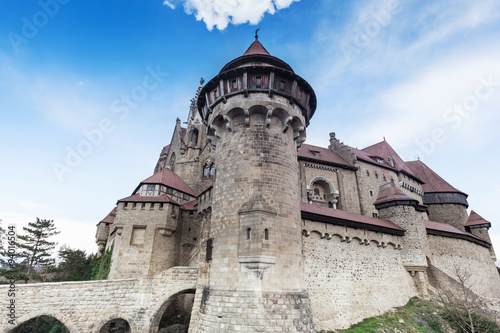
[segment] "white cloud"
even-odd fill
[[[236,25],[246,23],[255,24],[259,23],[265,13],[274,14],[276,10],[280,10],[289,7],[292,3],[301,0],[213,0],[209,1],[205,0],[182,0],[184,3],[184,9],[187,14],[194,14],[198,21],[203,20],[210,31],[215,27],[219,30],[223,30],[227,27],[229,23]],[[171,1],[165,0],[163,3],[173,9],[175,7]]]
[[[175,5],[170,2],[171,1],[166,0],[162,3],[165,5],[171,8],[171,9],[175,9]]]

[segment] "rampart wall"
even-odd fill
[[[52,316],[60,321],[73,333],[97,333],[106,322],[118,318],[126,320],[131,325],[131,333],[139,333],[150,332],[151,326],[157,324],[172,296],[185,291],[194,291],[199,271],[195,268],[181,267],[174,267],[155,276],[136,279],[92,281],[31,284],[16,284],[15,306],[16,324],[18,325],[30,319],[43,315]],[[0,286],[0,298],[2,306],[0,308],[0,333],[6,333],[16,327],[8,323],[9,303],[8,293],[9,285]]]
[[[317,222],[303,221],[303,246],[307,289],[309,294],[315,327],[317,331],[335,328],[345,328],[367,317],[378,315],[389,310],[394,307],[404,305],[412,297],[418,294],[416,287],[410,275],[403,266],[400,249],[402,237],[364,230],[332,225]]]

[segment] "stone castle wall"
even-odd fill
[[[307,236],[303,236],[304,255],[307,289],[310,297],[316,331],[338,328],[346,328],[367,317],[378,315],[396,306],[404,305],[412,297],[418,294],[414,283],[409,273],[404,268],[399,247],[403,237],[316,222],[304,221],[304,229]]]
[[[161,272],[175,265],[179,257],[180,247],[180,233],[175,231],[178,229],[179,207],[170,204],[152,203],[122,203],[118,205],[115,221],[116,233],[112,261],[112,266],[109,275],[109,279],[128,278],[146,275],[153,275]]]
[[[167,303],[177,294],[187,291],[194,291],[197,279],[197,268],[175,267],[153,277],[147,277],[135,279],[95,281],[30,284],[17,284],[15,301],[16,307],[16,324],[20,324],[30,319],[44,315],[52,316],[60,321],[73,333],[98,333],[102,326],[110,320],[118,318],[126,320],[130,325],[133,332],[149,332],[153,325],[157,325]],[[8,323],[7,295],[8,285],[0,286],[0,295],[2,295],[2,305],[0,309],[0,332],[6,333],[16,327]]]
[[[429,250],[428,255],[429,260],[432,265],[450,277],[456,279],[458,269],[460,273],[466,272],[470,276],[469,281],[472,289],[479,294],[488,298],[493,298],[500,299],[500,276],[492,259],[489,249],[474,243],[465,240],[432,235],[428,235]]]
[[[428,204],[428,212],[429,220],[449,224],[463,231],[465,230],[464,226],[468,219],[468,214],[465,206],[458,204]]]

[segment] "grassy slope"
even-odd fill
[[[407,305],[398,308],[393,312],[386,313],[380,316],[368,318],[348,329],[337,331],[344,333],[368,333],[372,332],[383,333],[412,333],[416,332],[443,333],[458,332],[450,328],[452,327],[443,319],[444,311],[442,307],[436,302],[421,300],[415,297],[410,300]],[[500,332],[497,328],[487,332]]]

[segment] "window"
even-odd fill
[[[371,197],[373,197],[373,191],[371,191],[369,192]]]
[[[372,215],[374,218],[378,218],[378,214],[376,213],[372,213]]]
[[[209,176],[212,177],[214,177],[216,172],[215,166],[213,163],[210,168]]]
[[[197,145],[198,139],[198,130],[196,129],[192,129],[190,135],[190,142],[193,144]]]
[[[189,200],[192,198],[187,194],[183,194],[183,199],[185,200]]]
[[[146,191],[145,195],[148,196],[153,196],[155,191],[155,185],[153,184],[149,184],[147,185],[146,186]]]
[[[234,78],[231,82],[231,86],[233,90],[236,90],[237,88],[237,80],[235,79]]]
[[[214,97],[215,99],[218,98],[218,89],[216,89],[218,88],[214,89]]]
[[[269,233],[267,227],[264,231],[264,239],[267,240],[269,239]]]
[[[383,165],[384,161],[382,158],[378,158],[377,156],[377,162],[382,163]]]
[[[280,89],[283,90],[285,89],[285,81],[284,80],[280,80]]]
[[[205,164],[203,170],[203,177],[207,177],[209,176],[209,172],[210,168],[208,165],[209,164]]]
[[[315,196],[319,196],[320,194],[320,192],[318,188],[314,188],[314,194]]]
[[[378,174],[379,173],[375,172],[375,178],[378,179]]]
[[[262,88],[261,77],[262,76],[257,76],[256,79],[256,88],[258,89]]]
[[[368,177],[370,176],[370,172],[367,170],[366,169],[366,173]]]
[[[385,182],[386,180],[386,176],[384,174],[383,179]]]
[[[251,238],[251,228],[248,228],[247,231],[247,240],[250,240]]]
[[[205,259],[207,262],[211,260],[212,260],[212,255],[213,243],[213,239],[211,238],[207,240],[206,245],[206,259]]]
[[[169,194],[173,194],[173,189],[168,187],[167,188],[166,193]]]

